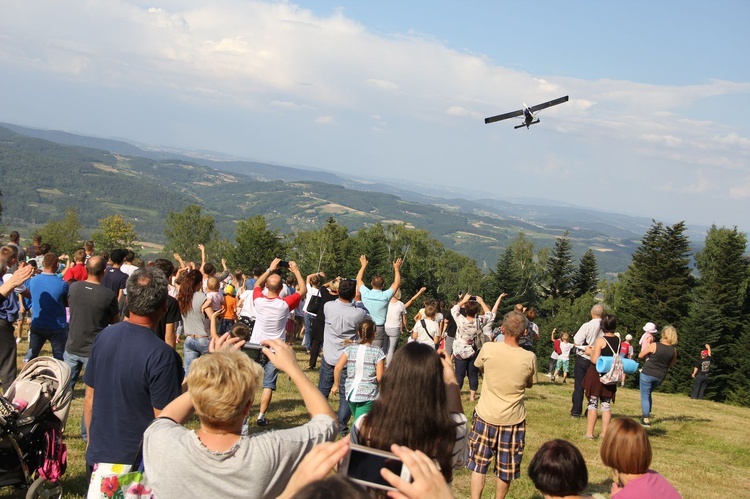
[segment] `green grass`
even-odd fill
[[[654,456],[652,466],[669,480],[685,498],[722,498],[743,495],[737,491],[750,490],[750,440],[746,425],[750,417],[750,410],[706,401],[694,401],[686,397],[656,392],[654,396],[653,424],[649,431]],[[588,493],[599,492],[608,497],[611,481],[609,471],[602,464],[599,457],[600,440],[584,440],[585,420],[569,418],[572,379],[566,385],[550,383],[548,378],[540,376],[540,384],[527,391],[527,439],[521,479],[513,482],[509,494],[511,498],[539,497],[527,475],[527,467],[533,455],[542,443],[553,438],[562,438],[573,442],[586,457],[589,473]],[[68,447],[68,469],[63,479],[64,497],[83,498],[86,491],[84,460],[84,446],[80,438],[83,390],[80,381],[75,392],[65,434]],[[307,419],[307,413],[299,396],[288,377],[280,374],[278,387],[268,415],[272,428],[281,429],[303,424]],[[637,390],[619,389],[613,416],[640,417],[640,398]],[[469,471],[458,470],[454,480],[455,497],[469,497]],[[494,497],[494,477],[489,474],[483,497]],[[470,419],[474,405],[468,403],[468,389],[463,394],[465,412]],[[0,489],[0,497],[14,497],[18,494],[10,488]],[[307,366],[307,357],[303,350],[297,353],[300,365]],[[19,346],[19,362],[28,344],[23,341]],[[317,384],[318,372],[306,372],[313,382]],[[601,425],[599,421],[595,434],[600,433]],[[42,355],[50,355],[48,345]],[[251,432],[261,431],[251,427]]]

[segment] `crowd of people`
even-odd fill
[[[491,309],[482,297],[466,293],[447,307],[441,300],[427,299],[414,317],[412,331],[406,330],[408,310],[427,289],[423,288],[403,304],[400,287],[400,258],[393,262],[393,280],[388,286],[383,276],[374,275],[365,283],[369,260],[363,254],[356,278],[328,278],[321,271],[304,276],[296,263],[274,259],[265,271],[254,269],[250,278],[241,271],[218,273],[200,245],[202,259],[199,265],[180,258],[138,262],[129,249],[97,254],[90,240],[70,258],[57,255],[38,238],[30,248],[21,248],[17,232],[0,251],[0,376],[5,391],[16,377],[16,322],[30,310],[29,344],[23,363],[35,358],[48,340],[54,357],[71,366],[71,390],[83,372],[84,396],[81,436],[87,440],[86,457],[90,497],[100,497],[114,477],[138,465],[141,454],[148,488],[157,497],[318,497],[322,495],[357,497],[362,491],[346,480],[328,474],[355,444],[393,453],[410,467],[411,483],[384,469],[381,478],[404,497],[450,497],[454,469],[471,470],[471,497],[480,498],[492,464],[497,498],[505,497],[513,480],[519,479],[526,438],[525,392],[538,381],[535,343],[541,338],[534,309],[519,304],[502,317],[497,313],[505,294],[498,296]],[[603,357],[633,357],[632,337],[620,340],[616,318],[595,304],[589,320],[573,335],[552,331],[553,350],[548,375],[567,381],[571,358],[576,356],[571,415],[579,418],[587,406],[586,438],[593,439],[599,410],[602,414],[601,459],[613,472],[612,497],[680,497],[675,488],[650,468],[651,450],[644,427],[650,426],[651,396],[676,360],[677,330],[666,326],[657,342],[655,325],[647,323],[639,358],[645,359],[640,379],[642,414],[640,424],[627,418],[610,418],[618,383],[603,384],[597,361]],[[580,496],[589,483],[584,459],[572,442],[556,440],[545,443],[531,460],[529,476],[544,497]],[[271,404],[280,372],[290,378],[311,418],[299,427],[249,434],[250,421],[263,428],[273,423]],[[703,396],[712,358],[709,344],[694,372],[696,399]],[[291,345],[298,340],[310,355],[307,370],[319,370],[316,387],[298,364]],[[460,393],[468,376],[469,402],[477,402],[470,422]],[[193,431],[183,425],[196,413],[200,427]],[[328,399],[338,396],[337,413]],[[246,470],[252,470],[254,481],[246,480]],[[407,345],[397,345],[406,331]]]

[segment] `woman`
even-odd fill
[[[613,482],[611,489],[611,499],[677,499],[681,497],[677,491],[665,478],[655,471],[649,469],[652,457],[652,452],[647,432],[635,421],[629,418],[617,418],[612,423],[610,428],[603,440],[600,450],[602,462],[612,470]]]
[[[263,352],[278,369],[287,374],[298,390],[312,419],[303,426],[242,436],[242,425],[250,410],[257,391],[262,387],[264,370],[240,351],[214,348],[214,353],[196,360],[188,376],[188,391],[167,405],[144,434],[143,446],[144,466],[155,497],[167,498],[192,497],[224,497],[275,498],[279,496],[304,456],[317,444],[333,438],[337,425],[333,413],[326,400],[298,366],[293,350],[281,340],[264,341]],[[201,425],[193,431],[181,425],[190,419],[193,412],[197,413]],[[229,337],[228,333],[214,343],[220,346]]]
[[[383,375],[379,397],[375,401],[370,412],[355,421],[351,434],[351,442],[390,452],[392,444],[402,445],[422,452],[437,462],[446,481],[451,482],[452,470],[464,465],[467,433],[467,420],[461,403],[460,392],[450,360],[442,351],[437,352],[429,346],[413,342],[405,345],[394,354],[392,362]]]
[[[620,340],[615,334],[617,323],[616,318],[609,314],[603,314],[601,321],[601,329],[604,335],[596,340],[593,346],[593,351],[590,357],[591,363],[583,381],[583,385],[588,401],[587,426],[585,438],[594,439],[594,431],[597,420],[597,406],[601,404],[602,418],[602,438],[606,435],[611,418],[611,405],[614,401],[618,383],[605,385],[600,382],[600,374],[595,367],[599,357],[613,357],[614,353],[619,352],[620,346]]]
[[[204,311],[210,308],[210,302],[202,290],[203,280],[202,274],[199,270],[193,269],[186,273],[181,282],[177,298],[183,324],[184,332],[186,337],[184,345],[184,359],[186,373],[189,373],[192,362],[208,352],[210,336],[210,322]]]
[[[665,380],[668,370],[673,367],[677,359],[677,350],[675,346],[678,340],[677,330],[672,326],[667,326],[662,330],[661,341],[657,342],[652,342],[646,345],[639,354],[639,359],[646,358],[640,377],[640,390],[642,410],[641,424],[645,427],[650,427],[650,415],[652,404],[652,392]]]
[[[463,296],[460,302],[451,309],[451,314],[457,325],[456,335],[453,345],[453,355],[456,367],[456,375],[460,390],[463,386],[464,378],[468,372],[470,391],[470,402],[474,402],[478,385],[478,369],[474,364],[478,351],[475,345],[478,335],[482,333],[483,323],[477,315],[481,306],[484,312],[484,322],[492,321],[492,312],[480,296],[471,297],[468,293]],[[461,307],[465,312],[465,316],[461,315]]]
[[[391,299],[388,306],[385,324],[385,329],[387,341],[387,348],[384,348],[386,355],[386,365],[390,364],[391,360],[399,342],[402,331],[407,328],[406,316],[407,310],[421,294],[425,292],[427,288],[423,287],[405,304],[401,300],[401,289],[397,290]]]
[[[558,498],[574,499],[591,498],[592,496],[581,494],[588,485],[588,473],[586,463],[580,451],[570,442],[561,439],[557,439],[546,442],[542,445],[532,459],[528,469],[529,476],[537,490],[543,495],[545,499]],[[599,494],[594,494],[594,498],[604,498]]]

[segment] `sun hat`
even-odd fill
[[[658,332],[658,331],[654,323],[650,322],[647,322],[643,328],[644,332],[654,333]]]

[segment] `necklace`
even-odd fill
[[[211,435],[222,436],[230,435],[229,434],[237,436],[237,435],[241,435],[241,433],[235,432],[214,432],[206,430],[200,427],[198,431]]]

